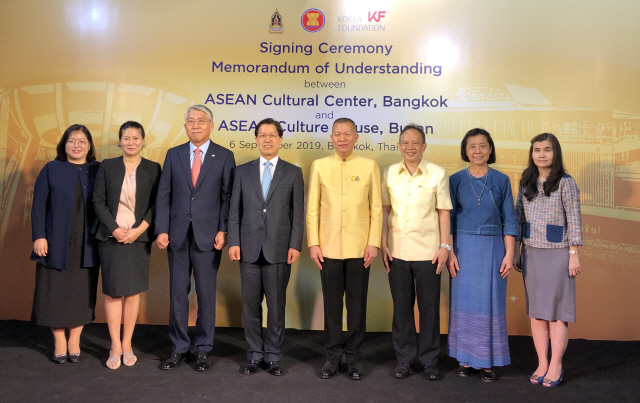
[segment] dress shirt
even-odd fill
[[[201,167],[204,163],[204,160],[211,141],[209,140],[199,147],[196,147],[193,143],[189,142],[190,152],[190,166],[193,167],[193,163],[195,159],[195,149],[198,148],[201,150],[200,155],[201,163]]]
[[[384,169],[382,184],[382,206],[391,206],[388,221],[389,234],[388,239],[388,245],[393,257],[408,261],[431,261],[441,244],[439,218],[437,210],[452,210],[452,205],[449,190],[449,180],[445,169],[427,161],[423,157],[414,175],[410,174],[403,162],[396,163]]]
[[[260,168],[260,183],[262,183],[263,173],[264,173],[265,165],[264,165],[267,161],[266,159],[261,156],[260,156],[259,160]],[[275,165],[276,167],[279,157],[277,156],[268,161],[273,165],[269,167],[272,179],[274,177],[275,169]]]
[[[307,212],[307,238],[309,246],[319,245],[324,257],[336,259],[363,258],[366,245],[380,247],[382,220],[380,174],[376,161],[351,154],[345,161],[338,155],[334,155],[314,161],[311,168]]]

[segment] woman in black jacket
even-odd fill
[[[154,237],[153,225],[155,209],[155,202],[161,169],[159,164],[142,158],[141,153],[144,146],[145,131],[138,122],[128,121],[121,126],[119,133],[119,145],[123,151],[123,156],[103,161],[97,174],[93,197],[95,210],[99,221],[96,237],[99,241],[99,248],[102,270],[102,286],[105,297],[105,311],[111,339],[111,349],[107,364],[109,369],[118,369],[122,363],[127,366],[134,365],[137,359],[132,350],[131,341],[139,309],[140,293],[147,291],[149,287],[149,270],[151,247]],[[123,321],[122,340],[120,329]]]

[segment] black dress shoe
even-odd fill
[[[175,368],[179,366],[180,362],[185,360],[187,356],[188,353],[181,353],[173,352],[169,358],[161,364],[160,369],[165,370],[170,370]]]
[[[203,350],[199,350],[196,354],[196,370],[201,371],[205,371],[209,369],[211,365],[210,354],[209,352]]]
[[[399,379],[404,379],[409,377],[412,373],[412,371],[410,365],[406,364],[398,364],[394,370],[394,376]]]
[[[361,364],[360,363],[357,363],[353,364],[348,364],[348,375],[349,379],[356,380],[361,380],[363,376],[363,368]]]
[[[460,366],[457,372],[459,376],[463,377],[467,377],[475,375],[481,372],[480,371],[480,370],[470,367]]]
[[[80,353],[69,353],[68,356],[68,362],[73,363],[79,363],[80,359]]]
[[[482,372],[481,376],[481,380],[484,382],[493,382],[497,380],[497,377],[494,371],[491,369],[488,371],[487,371],[483,369]]]
[[[280,376],[284,375],[284,369],[280,362],[281,361],[271,361],[273,362],[269,362],[269,368],[268,370],[269,374],[276,376]]]
[[[261,360],[251,360],[247,361],[243,368],[241,368],[240,372],[246,375],[250,375],[256,373],[259,368],[263,363],[263,361]]]
[[[323,366],[321,371],[321,375],[323,379],[327,379],[332,378],[336,375],[339,367],[339,363],[336,363],[329,360],[327,360]]]
[[[423,373],[424,377],[429,380],[439,380],[440,378],[440,372],[436,366],[428,366],[424,368]]]
[[[66,353],[65,354],[55,355],[54,354],[52,359],[54,363],[61,364],[66,364],[68,361],[68,357]]]

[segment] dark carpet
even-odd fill
[[[640,342],[570,340],[564,361],[566,380],[559,388],[549,389],[529,384],[528,377],[537,365],[531,337],[510,337],[511,365],[496,370],[500,380],[491,384],[483,383],[478,376],[467,378],[456,376],[457,361],[443,355],[439,365],[444,375],[442,381],[428,381],[417,373],[405,380],[393,379],[392,374],[396,361],[389,333],[368,333],[363,348],[364,380],[350,381],[344,373],[334,379],[324,380],[318,377],[324,359],[322,331],[287,330],[282,361],[286,369],[285,377],[273,377],[264,370],[249,376],[237,372],[246,358],[243,330],[236,328],[217,328],[216,333],[212,368],[206,372],[196,372],[192,361],[172,371],[160,371],[157,366],[172,352],[166,326],[138,325],[132,342],[139,362],[134,366],[111,370],[105,366],[110,342],[106,324],[92,324],[85,327],[81,341],[82,354],[80,363],[59,365],[51,362],[53,339],[49,329],[21,321],[0,321],[0,402],[281,402],[326,402],[330,403],[399,402],[409,401],[422,402],[636,402],[640,401]],[[444,355],[446,339],[442,336]]]

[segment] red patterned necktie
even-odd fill
[[[201,167],[200,149],[196,147],[195,152],[195,158],[193,162],[191,174],[192,176],[192,182],[195,189],[195,185],[196,186]]]

